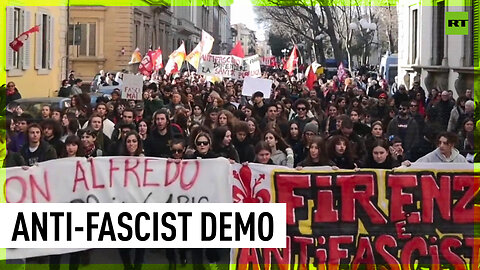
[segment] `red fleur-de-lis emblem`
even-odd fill
[[[261,189],[256,192],[256,188],[261,184],[262,180],[265,180],[265,174],[259,174],[259,177],[253,180],[251,170],[248,165],[243,165],[239,171],[234,170],[233,173],[234,178],[241,184],[241,189],[235,185],[233,187],[233,199],[236,204],[241,202],[246,203],[269,203],[271,197],[269,191],[266,189]]]

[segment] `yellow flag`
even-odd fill
[[[203,44],[199,43],[190,54],[186,56],[185,61],[186,61],[192,65],[196,69],[198,69],[199,64],[202,51],[202,45]]]

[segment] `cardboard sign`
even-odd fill
[[[269,98],[271,94],[273,80],[258,78],[249,77],[245,77],[242,90],[242,95],[247,96],[252,96],[254,93],[259,91],[263,93],[264,97],[265,98]]]
[[[142,100],[143,86],[143,77],[139,75],[128,74],[124,74],[123,77],[123,84],[121,90],[121,97],[122,99],[133,100]]]

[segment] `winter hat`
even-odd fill
[[[303,131],[305,133],[309,131],[315,133],[313,134],[318,134],[318,126],[314,123],[310,122],[306,124]]]

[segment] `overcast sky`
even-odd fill
[[[234,2],[231,6],[231,24],[239,23],[243,23],[250,29],[256,31],[256,36],[258,40],[264,40],[264,30],[255,22],[256,16],[253,10],[253,7],[250,0],[234,0]]]

